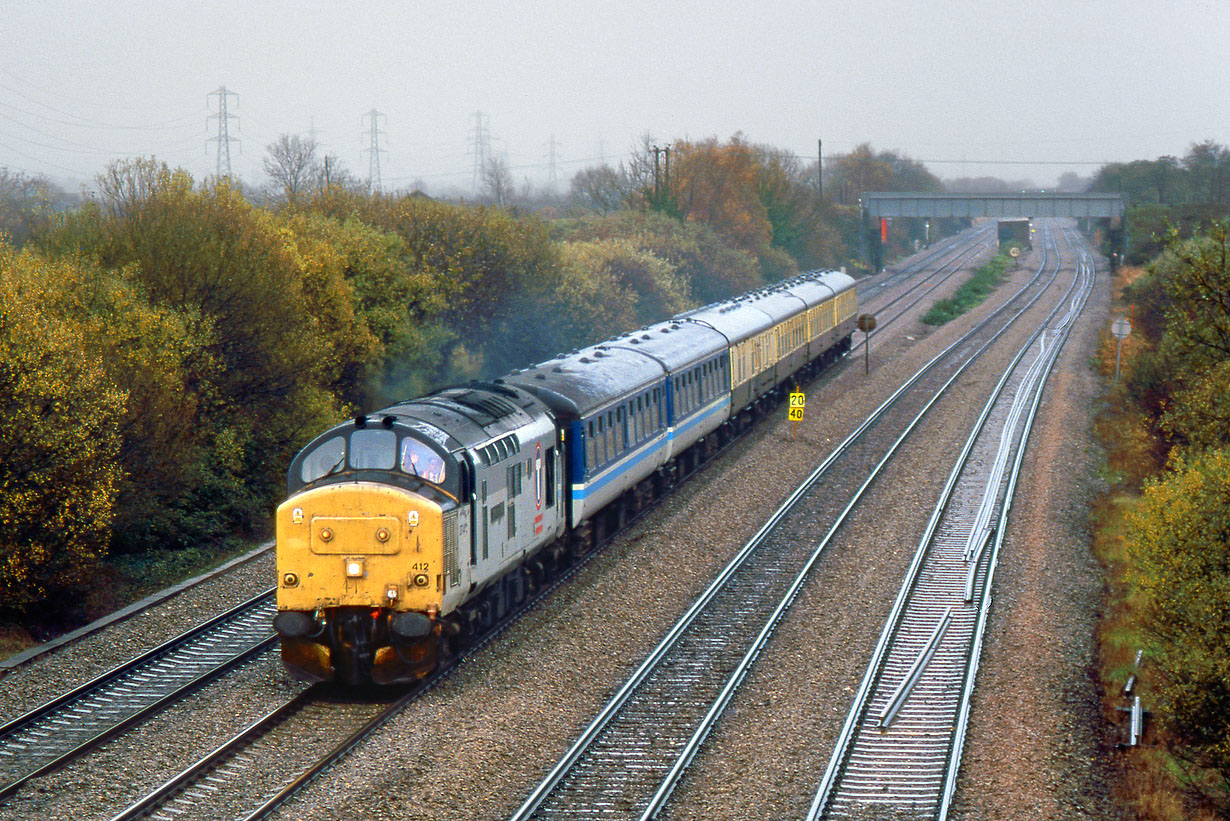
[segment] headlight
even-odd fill
[[[283,575],[283,584],[287,587],[294,587],[298,585],[299,581],[298,575],[292,572],[289,572]]]
[[[362,578],[365,574],[364,560],[360,558],[348,558],[345,563],[345,573],[348,578]]]

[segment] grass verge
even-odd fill
[[[951,297],[937,301],[923,317],[921,321],[925,324],[936,326],[942,325],[967,312],[978,305],[999,285],[1004,281],[1007,268],[1013,262],[1012,258],[1003,253],[993,258],[985,265],[976,271],[970,279],[961,285]]]

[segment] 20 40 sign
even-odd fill
[[[788,419],[795,422],[803,420],[806,397],[804,393],[795,391],[789,394],[788,411]]]

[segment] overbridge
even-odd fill
[[[872,233],[871,220],[895,217],[934,218],[1005,218],[1071,217],[1083,219],[1113,219],[1125,217],[1126,207],[1123,195],[1116,193],[994,193],[988,194],[942,193],[864,192],[859,198],[868,235]],[[877,269],[882,266],[882,249],[873,241],[874,264]],[[1123,246],[1126,251],[1127,232],[1125,224],[1122,233]]]
[[[1115,193],[1052,193],[988,194],[868,192],[861,195],[862,204],[870,217],[912,217],[935,218],[949,217],[968,218],[978,217],[1021,218],[1052,217],[1105,218],[1122,217],[1126,211],[1123,195]]]

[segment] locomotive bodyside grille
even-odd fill
[[[444,513],[443,526],[444,556],[445,574],[449,588],[460,583],[460,572],[457,553],[458,548],[457,527],[457,510],[452,510]]]

